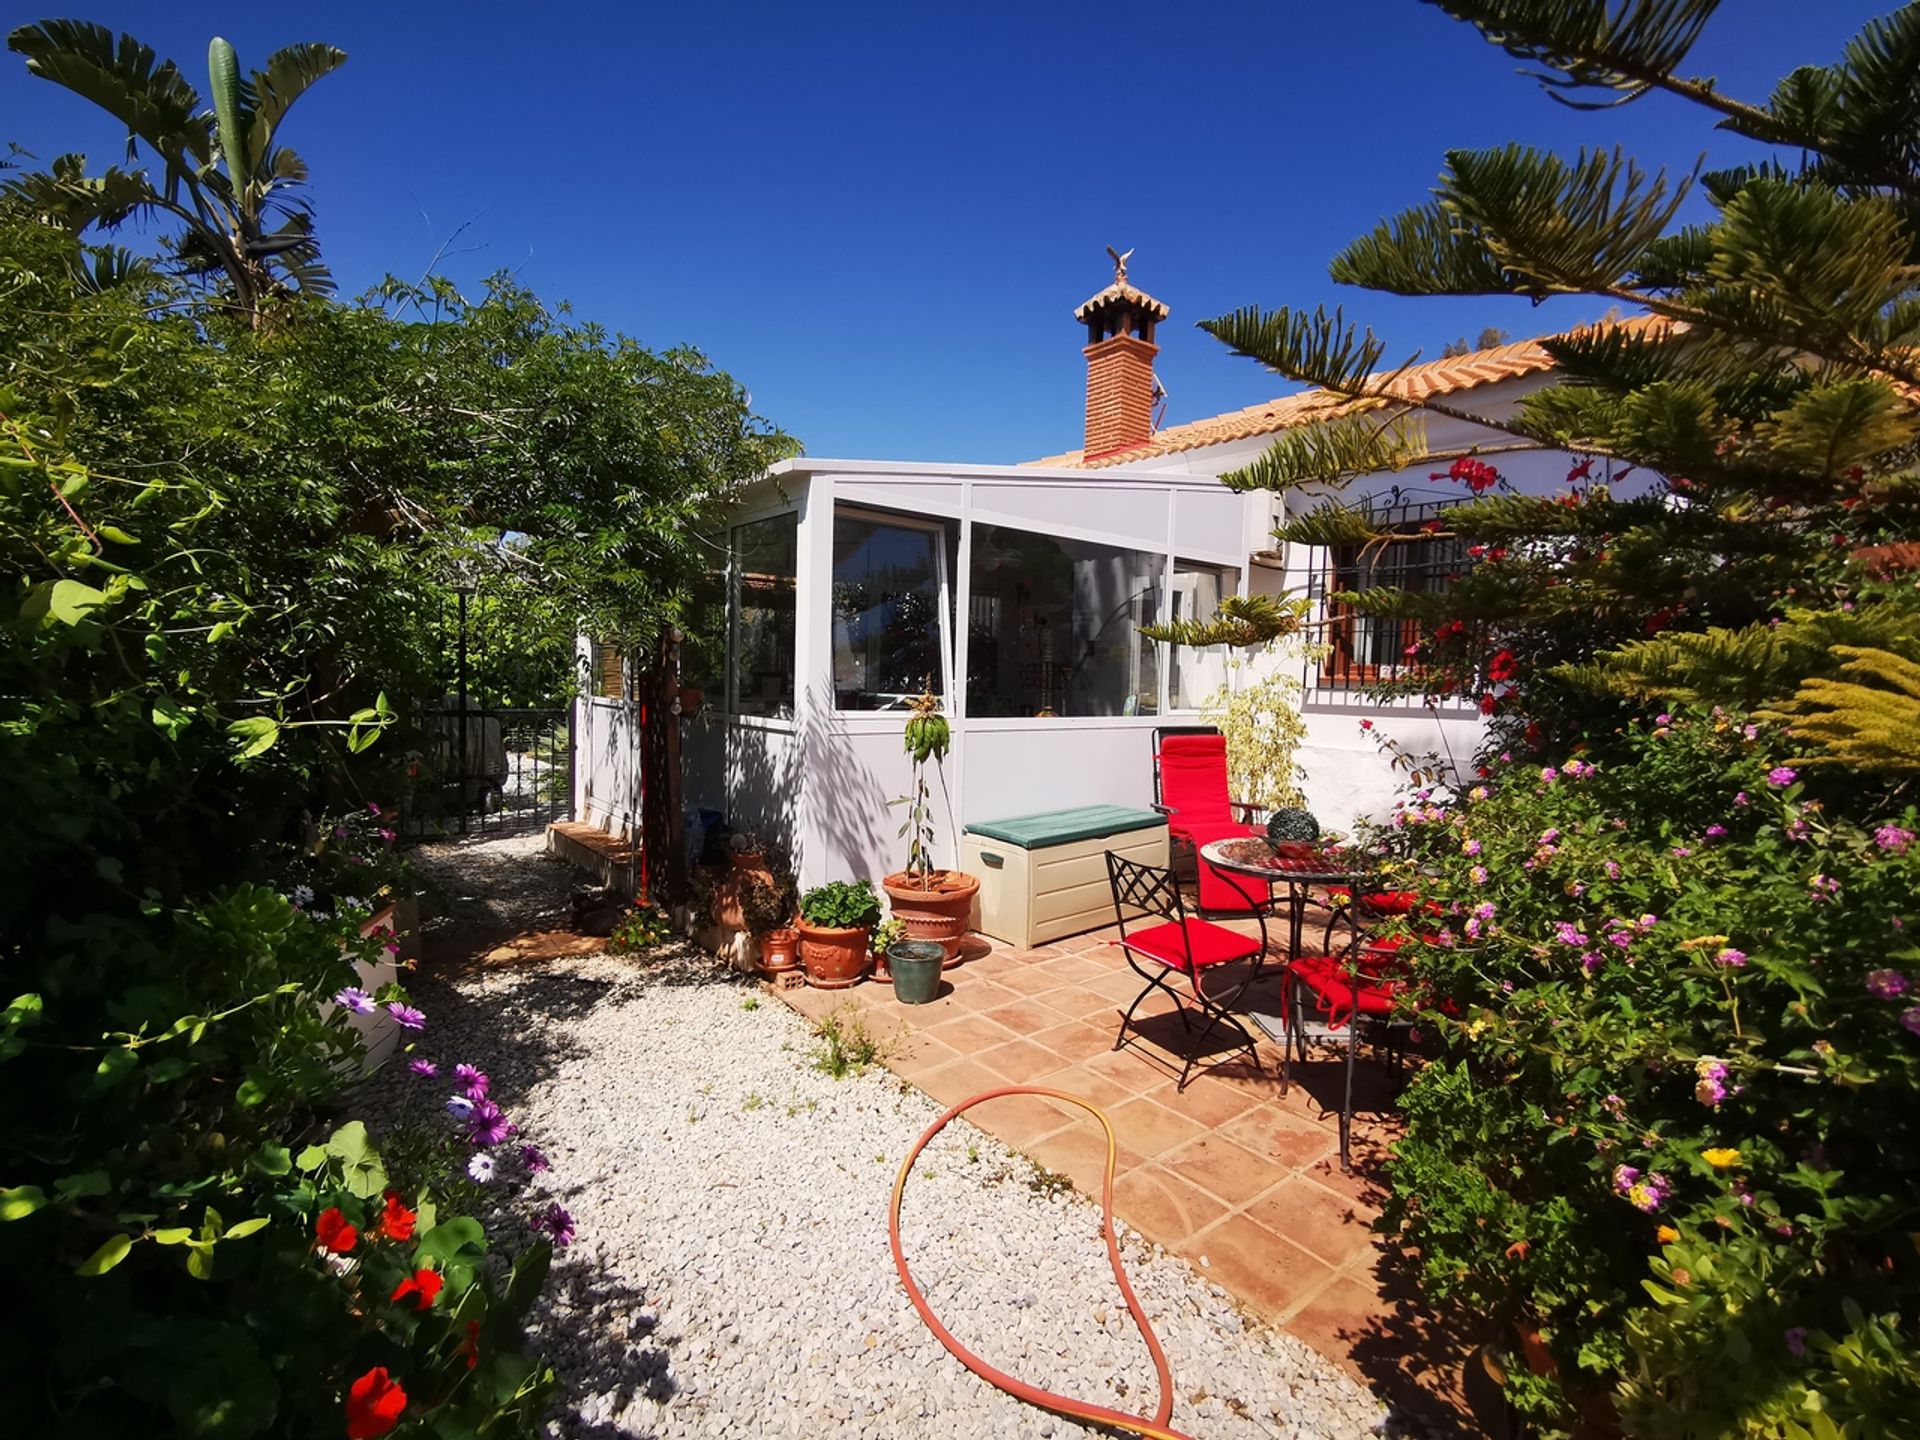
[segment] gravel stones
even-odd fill
[[[471,1059],[491,1072],[494,1096],[554,1162],[510,1208],[528,1215],[555,1198],[574,1214],[579,1238],[557,1256],[533,1336],[563,1376],[553,1433],[565,1436],[1045,1437],[1093,1433],[995,1390],[949,1357],[912,1310],[893,1268],[885,1219],[900,1159],[942,1107],[882,1069],[837,1082],[810,1067],[807,1022],[688,947],[673,945],[638,956],[601,955],[466,969],[411,986],[431,1021],[423,1048],[440,1060]],[[947,1326],[987,1360],[1030,1382],[1123,1410],[1150,1413],[1157,1400],[1153,1367],[1107,1268],[1095,1203],[1030,1188],[1030,1162],[960,1119],[925,1151],[907,1188],[902,1242],[917,1279]],[[1121,1244],[1129,1275],[1167,1350],[1177,1386],[1173,1425],[1204,1437],[1352,1437],[1374,1432],[1385,1410],[1367,1391],[1297,1340],[1243,1316],[1219,1287],[1179,1259],[1128,1235]],[[508,840],[441,851],[429,859],[437,885],[467,907],[499,915],[544,914],[541,889],[563,907],[571,873]]]

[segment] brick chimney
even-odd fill
[[[1108,246],[1116,268],[1114,282],[1078,307],[1074,317],[1088,327],[1088,343],[1083,350],[1088,362],[1087,398],[1083,458],[1092,459],[1145,444],[1153,434],[1153,409],[1159,392],[1152,365],[1159,349],[1153,340],[1155,326],[1170,313],[1167,306],[1128,283],[1127,262],[1133,251],[1123,254]]]

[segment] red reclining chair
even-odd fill
[[[1184,1030],[1193,1034],[1190,1005],[1206,1017],[1176,1083],[1176,1092],[1184,1090],[1197,1060],[1207,1053],[1204,1043],[1217,1028],[1226,1027],[1240,1040],[1229,1053],[1247,1050],[1258,1073],[1264,1073],[1253,1036],[1227,1008],[1258,980],[1268,950],[1265,918],[1256,912],[1260,935],[1246,935],[1187,913],[1173,869],[1142,865],[1108,851],[1105,856],[1123,951],[1130,967],[1147,983],[1124,1013],[1113,1049],[1120,1049],[1139,1004],[1157,989],[1171,998]],[[1237,982],[1209,981],[1208,970],[1246,960],[1252,962]],[[1185,976],[1188,992],[1186,1000],[1168,983],[1173,975]],[[1130,918],[1130,911],[1146,911],[1146,917]]]
[[[1200,847],[1218,840],[1259,835],[1265,832],[1251,820],[1262,810],[1255,803],[1230,800],[1225,738],[1212,729],[1162,729],[1155,732],[1155,808],[1168,817],[1171,844],[1176,854],[1191,852],[1195,865],[1198,902],[1194,914],[1205,919],[1243,918],[1264,913],[1274,904],[1271,886],[1261,892],[1255,881],[1240,881],[1206,863],[1199,855]]]

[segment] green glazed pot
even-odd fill
[[[901,1003],[915,1005],[932,1002],[938,992],[942,969],[946,956],[945,946],[935,941],[903,940],[888,947],[887,955],[896,997]]]

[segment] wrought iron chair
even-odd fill
[[[1249,936],[1188,913],[1172,869],[1141,864],[1109,851],[1105,856],[1120,934],[1119,941],[1131,969],[1147,982],[1123,1016],[1113,1049],[1121,1048],[1139,1005],[1157,989],[1171,999],[1185,1031],[1195,1033],[1189,1007],[1197,1008],[1205,1019],[1184,1062],[1175,1090],[1184,1090],[1209,1037],[1222,1026],[1231,1031],[1249,1053],[1258,1071],[1261,1067],[1254,1037],[1227,1008],[1258,980],[1267,952],[1266,920],[1259,911],[1246,912],[1259,923],[1259,937]],[[1211,968],[1251,960],[1247,973],[1237,983],[1210,990],[1204,977]],[[1189,994],[1184,1000],[1169,982],[1174,975],[1185,975]],[[1130,916],[1129,911],[1146,911],[1146,917]],[[1157,922],[1140,927],[1141,918]]]

